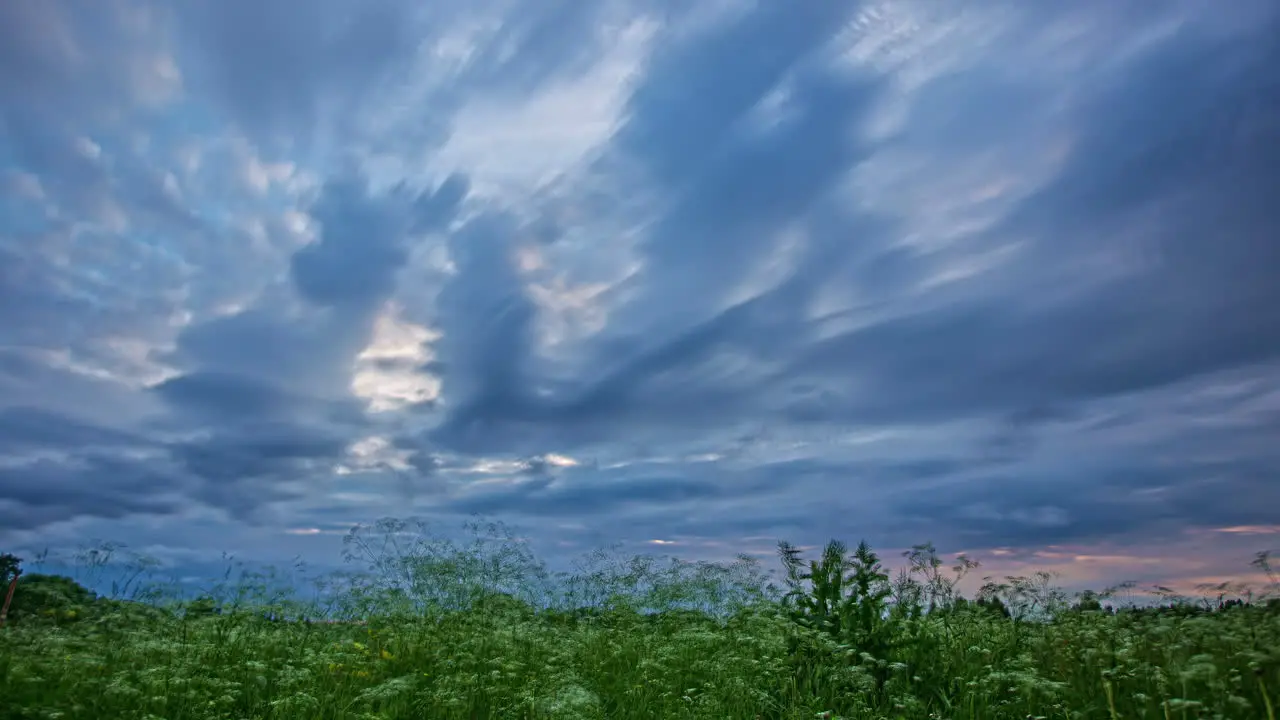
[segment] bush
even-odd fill
[[[95,593],[68,577],[34,573],[22,574],[19,578],[9,611],[8,621],[13,622],[28,622],[34,619],[50,619],[58,621],[72,621],[83,618],[95,610],[98,599]]]

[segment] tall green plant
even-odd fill
[[[799,626],[829,636],[874,678],[877,689],[882,689],[887,680],[896,619],[890,611],[889,601],[892,591],[886,573],[876,553],[863,540],[849,556],[846,544],[832,539],[826,546],[819,560],[804,561],[800,557],[798,548],[784,541],[779,542],[779,555],[787,574],[786,583],[788,590],[782,599],[788,617]]]

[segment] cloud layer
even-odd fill
[[[1120,580],[1164,555],[1166,576],[1203,577],[1274,543],[1280,457],[1280,209],[1280,17],[1270,2],[1242,2],[1226,17],[1210,1],[1025,4],[660,2],[419,4],[405,1],[109,2],[48,2],[0,7],[0,540],[24,548],[106,536],[180,556],[230,548],[272,557],[333,552],[333,534],[383,515],[451,517],[477,512],[507,519],[554,553],[614,540],[697,559],[837,536],[897,549],[923,540],[1005,564],[1042,559],[1080,580]]]

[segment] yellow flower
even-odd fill
[[[362,652],[366,650],[366,646],[359,642],[353,641],[353,646],[358,650],[362,651]]]
[[[381,652],[381,657],[385,660],[389,660],[393,659],[393,656],[388,650],[384,649]]]
[[[356,677],[367,678],[370,676],[368,672],[363,670],[360,670],[353,673]]]

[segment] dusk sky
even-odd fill
[[[185,573],[231,552],[244,559],[338,564],[342,533],[385,516],[420,516],[449,533],[473,512],[510,524],[551,564],[605,545],[699,561],[755,552],[772,568],[775,542],[868,541],[890,561],[918,541],[980,559],[989,573],[1057,570],[1065,583],[1099,587],[1125,579],[1186,584],[1248,574],[1254,552],[1280,548],[1280,9],[1273,0],[826,1],[674,0],[191,0],[10,0],[0,3],[0,550],[28,553],[100,539],[124,543]]]

